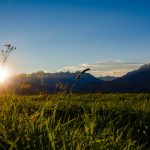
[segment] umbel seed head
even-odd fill
[[[16,47],[14,47],[10,44],[6,44],[4,45],[6,48],[6,50],[1,50],[2,54],[2,63],[1,68],[2,70],[7,60],[9,55],[12,51],[16,50]]]

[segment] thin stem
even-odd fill
[[[17,48],[15,47],[14,47],[9,44],[7,45],[3,45],[6,46],[6,50],[1,50],[2,54],[2,63],[0,67],[0,72],[2,72],[7,61],[9,54]],[[6,99],[6,93],[4,88],[2,84],[2,82],[0,85],[2,93],[3,93],[5,97]]]

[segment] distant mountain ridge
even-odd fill
[[[16,91],[19,91],[23,84],[30,84],[32,88],[29,90],[28,88],[28,92],[31,93],[37,93],[41,91],[46,91],[50,93],[56,92],[63,91],[63,90],[67,91],[71,90],[74,85],[73,91],[78,92],[95,92],[95,89],[98,89],[98,85],[103,81],[95,77],[88,73],[83,74],[79,80],[76,80],[76,77],[80,74],[81,74],[80,72],[72,73],[68,72],[52,73],[45,73],[42,71],[38,71],[40,72],[29,74],[20,74],[17,76],[15,76],[11,77],[9,81],[10,85],[16,89]],[[65,89],[57,88],[58,85],[63,85],[63,87],[67,87]],[[58,90],[55,90],[56,88]]]
[[[117,79],[119,77],[109,76],[103,76],[105,77],[100,77],[98,78],[104,81],[111,81]]]
[[[112,81],[115,91],[124,92],[149,92],[150,90],[150,64],[146,64],[142,66],[138,69],[134,71],[128,73],[122,77],[117,79],[113,81]]]
[[[46,91],[49,93],[60,92],[65,91],[69,92],[71,89],[73,93],[74,92],[84,93],[89,92],[91,93],[96,92],[150,92],[150,64],[145,64],[135,71],[129,72],[125,75],[121,77],[108,81],[101,80],[101,78],[97,78],[88,73],[84,73],[78,81],[76,81],[76,77],[80,74],[80,72],[70,73],[71,72],[49,73],[45,73],[42,71],[36,72],[38,73],[26,74],[19,74],[18,76],[14,76],[10,78],[9,82],[9,86],[13,89],[18,93],[24,93],[35,94],[40,92],[41,91]],[[23,88],[26,84],[32,86],[28,86],[31,88]],[[108,78],[110,77],[105,77]]]
[[[150,71],[150,63],[142,65],[139,69],[138,69],[131,72],[129,72],[125,75],[122,77],[126,77],[131,76],[137,73],[141,72]]]

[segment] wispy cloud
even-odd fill
[[[91,68],[91,69],[90,73],[94,75],[95,76],[99,77],[100,76],[119,76],[117,77],[125,75],[127,72],[135,70],[140,67],[140,66],[144,64],[143,63],[131,62],[126,62],[118,60],[114,60],[116,61],[104,61],[93,63],[89,63],[81,64],[74,66],[67,66],[62,68],[58,70],[58,72],[63,71],[67,71],[74,72],[83,70],[87,68]]]

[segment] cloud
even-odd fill
[[[74,66],[67,66],[62,68],[57,71],[59,72],[64,71],[68,71],[72,72],[81,71],[87,68],[90,68],[91,69],[90,73],[93,74],[93,75],[98,77],[103,76],[115,76],[119,77],[125,75],[127,72],[132,71],[137,69],[142,65],[144,64],[142,63],[130,62],[126,62],[118,60],[114,60],[116,61],[104,61],[93,63],[89,63],[81,64]]]

